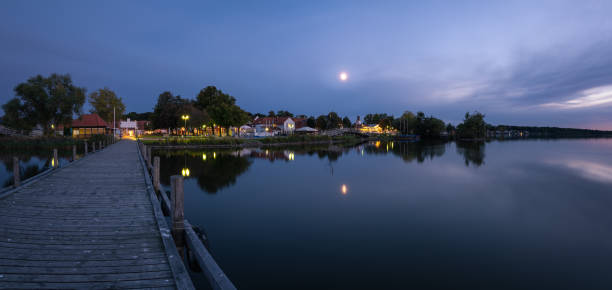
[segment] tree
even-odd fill
[[[38,75],[27,80],[27,82],[17,85],[14,90],[17,96],[2,107],[4,108],[6,117],[5,120],[8,126],[22,124],[18,126],[24,129],[30,129],[38,124],[42,126],[45,134],[49,134],[53,131],[50,125],[69,125],[72,120],[73,114],[80,114],[83,105],[85,101],[85,88],[78,87],[73,85],[70,75],[63,75],[53,74],[47,78]]]
[[[316,119],[315,124],[316,128],[320,130],[324,130],[327,129],[328,120],[327,116],[323,115],[321,115]]]
[[[214,123],[228,129],[231,126],[240,126],[248,121],[248,114],[238,106],[235,104],[236,100],[234,97],[224,93],[213,86],[208,86],[200,91],[195,102],[196,107],[207,112]]]
[[[329,112],[327,116],[327,124],[326,128],[329,129],[333,129],[340,128],[340,127],[342,124],[342,120],[338,115],[336,112]]]
[[[154,128],[168,128],[173,129],[178,127],[181,120],[180,116],[183,111],[183,109],[188,102],[187,100],[183,99],[179,96],[173,96],[171,92],[166,91],[159,95],[157,103],[154,109],[152,120],[151,119]]]
[[[122,117],[125,119],[129,118],[131,120],[147,121],[151,121],[153,116],[153,112],[135,113],[137,112],[130,112],[126,114]]]
[[[370,125],[378,124],[382,121],[381,120],[388,117],[387,114],[383,113],[378,113],[376,114],[367,114],[364,118],[364,123]]]
[[[351,123],[350,119],[346,116],[342,119],[343,128],[349,128],[351,127]]]
[[[288,111],[280,110],[276,113],[276,116],[281,117],[293,117],[294,115]]]
[[[308,117],[307,121],[305,122],[307,122],[307,126],[313,128],[317,127],[316,126],[316,120],[313,116],[309,116],[311,117]]]
[[[89,101],[93,108],[89,111],[92,113],[96,113],[104,120],[111,125],[113,122],[114,115],[113,111],[115,111],[116,117],[120,118],[123,114],[125,110],[125,106],[123,103],[122,98],[116,96],[116,94],[111,90],[106,87],[93,92],[89,96]]]
[[[274,111],[272,109],[270,112],[269,110],[268,117],[276,117],[276,115]]]
[[[2,122],[4,125],[14,129],[27,130],[32,129],[31,124],[25,121],[26,116],[25,115],[25,110],[21,101],[19,98],[14,98],[2,106],[5,113],[2,118]]]
[[[485,115],[480,113],[476,111],[472,114],[466,112],[463,123],[459,124],[457,127],[457,134],[459,138],[466,139],[483,139],[486,134],[486,128],[487,124],[484,120]]]

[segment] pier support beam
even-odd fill
[[[153,167],[153,173],[152,171],[153,179],[153,184],[156,194],[159,195],[160,187],[160,183],[159,179],[160,175],[160,158],[159,156],[155,156],[154,158]]]
[[[95,153],[96,149],[95,142],[96,141],[92,142],[92,153]]]
[[[147,156],[146,160],[147,158],[147,163],[148,169],[151,169],[152,168],[151,163],[152,163],[151,156],[151,146],[147,146],[146,149]]]
[[[73,145],[72,150],[72,160],[73,162],[76,161],[77,151],[77,146],[75,145]]]
[[[102,141],[99,141],[99,150],[102,150],[103,146],[102,148]]]
[[[18,157],[13,157],[13,182],[14,187],[18,187],[20,184],[20,170],[19,161]]]
[[[87,155],[88,153],[88,146],[87,141],[84,141],[84,155]]]
[[[184,223],[184,177],[177,175],[171,176],[171,185],[172,189],[171,194],[172,211],[171,215],[172,219],[172,234],[178,251],[182,258],[184,255],[184,246],[185,242],[184,235],[185,228]]]
[[[53,159],[52,166],[55,167],[59,167],[58,152],[58,150],[57,149],[53,149]]]

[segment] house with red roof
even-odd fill
[[[75,138],[88,138],[94,135],[108,134],[110,132],[110,128],[106,121],[104,121],[98,114],[92,113],[94,114],[86,114],[82,115],[78,118],[73,120],[71,124],[72,132],[72,136]]]

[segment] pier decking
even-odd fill
[[[0,288],[189,288],[193,287],[184,266],[176,256],[176,248],[167,240],[171,239],[167,226],[160,222],[160,211],[148,192],[136,142],[124,140],[46,176],[36,182],[25,185],[12,194],[0,199]]]

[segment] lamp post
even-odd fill
[[[182,115],[181,117],[184,121],[185,126],[183,127],[185,127],[185,131],[187,130],[186,123],[189,118],[189,115]]]

